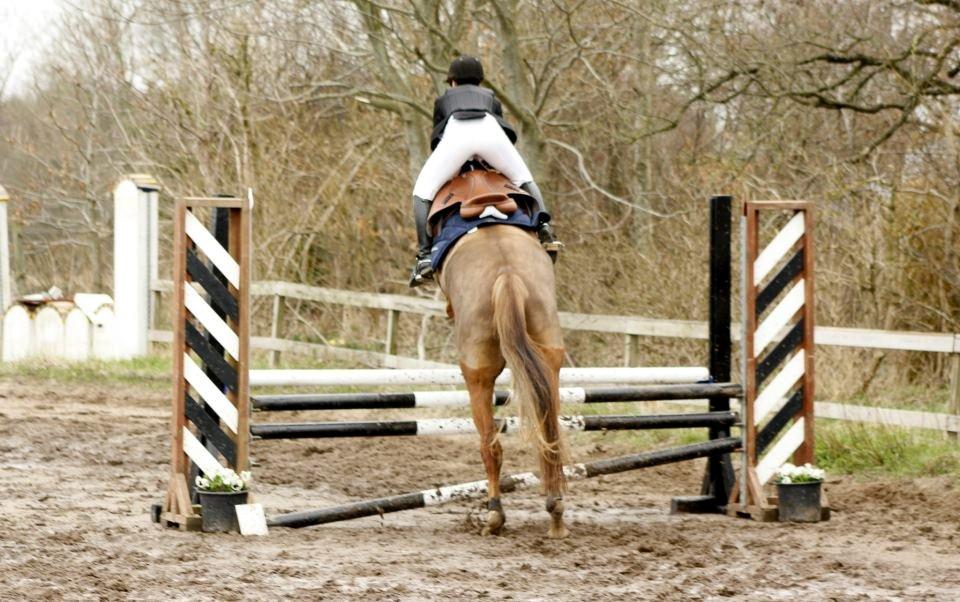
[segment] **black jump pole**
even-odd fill
[[[346,504],[323,509],[298,512],[279,515],[269,519],[268,525],[272,527],[299,528],[438,505],[448,502],[478,498],[486,496],[486,484],[466,483],[447,487],[432,489]],[[741,439],[731,437],[667,449],[628,455],[571,466],[566,469],[568,479],[577,480],[695,459],[716,454],[727,454],[741,447]],[[526,475],[514,475],[501,478],[501,490],[506,493],[539,482]]]
[[[378,437],[470,434],[454,426],[458,423],[451,422],[450,431],[446,433],[433,421],[408,420],[404,421],[313,422],[293,423],[264,423],[251,425],[250,432],[255,439],[292,439]],[[674,429],[731,426],[739,419],[734,412],[704,412],[697,413],[643,415],[606,415],[574,417],[569,420],[574,426],[572,430],[593,431]],[[426,425],[426,432],[421,432],[421,421]]]
[[[406,409],[440,404],[432,404],[425,398],[435,393],[358,393],[261,395],[251,399],[254,410],[263,412],[274,411],[348,410],[357,409]],[[611,388],[593,388],[584,390],[583,404],[643,401],[662,401],[727,397],[738,397],[742,395],[742,388],[738,383],[721,382],[712,383],[649,385]],[[497,391],[494,395],[494,406],[506,405],[508,398],[508,391]],[[465,391],[462,405],[467,405]]]
[[[723,382],[713,383],[679,384],[668,384],[646,385],[631,387],[585,389],[585,403],[600,403],[642,401],[666,401],[689,400],[717,397],[738,397],[742,395],[742,387],[737,383]]]

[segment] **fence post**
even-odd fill
[[[284,306],[283,297],[279,294],[275,294],[273,300],[271,330],[271,339],[279,339],[281,335],[281,327],[284,311]],[[277,349],[270,352],[269,361],[269,365],[271,368],[275,367],[279,364],[280,360],[281,351]]]
[[[157,316],[163,294],[158,290],[153,290],[153,286],[159,279],[159,188],[147,188],[142,190],[146,198],[148,217],[148,259],[149,263],[148,300],[149,305],[148,314],[148,329],[157,329]],[[153,182],[152,177],[148,181]]]
[[[10,243],[8,231],[8,214],[7,209],[9,196],[4,188],[0,185],[0,318],[2,318],[3,313],[12,302],[13,287],[11,283],[10,260]]]
[[[147,355],[148,349],[148,331],[150,326],[151,304],[150,283],[157,243],[150,238],[157,230],[150,224],[154,216],[151,210],[156,204],[157,183],[149,176],[137,174],[126,176],[118,182],[114,189],[114,281],[113,294],[116,330],[123,334],[115,343],[118,357],[125,358]]]
[[[639,345],[639,335],[631,334],[624,334],[624,367],[638,367],[640,362]]]
[[[960,427],[960,350],[957,350],[949,355],[951,368],[949,407],[949,413],[955,417],[954,429]],[[948,431],[948,437],[956,439],[960,434],[957,430]],[[960,345],[960,339],[956,342]]]
[[[385,343],[385,353],[388,355],[397,355],[398,322],[399,318],[399,310],[392,309],[388,310]]]

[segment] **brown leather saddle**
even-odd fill
[[[459,206],[459,213],[462,219],[476,219],[486,212],[491,213],[490,207],[506,217],[520,209],[519,199],[526,209],[531,199],[527,193],[513,184],[503,175],[496,171],[484,169],[471,169],[453,178],[444,185],[433,199],[428,217],[428,221],[434,231],[438,230],[444,216],[454,211],[454,207]]]

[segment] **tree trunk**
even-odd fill
[[[525,161],[535,178],[544,178],[545,139],[536,112],[536,92],[527,74],[521,55],[521,44],[515,24],[522,21],[517,0],[491,0],[497,19],[498,36],[504,72],[503,77],[505,84],[501,93],[501,99],[513,113],[520,127],[519,138],[519,145]]]

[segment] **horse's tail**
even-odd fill
[[[566,486],[563,470],[563,464],[567,455],[558,420],[559,400],[558,383],[540,346],[532,339],[527,331],[525,308],[529,292],[521,278],[511,270],[498,275],[493,285],[494,319],[499,337],[501,352],[513,375],[513,395],[519,399],[521,422],[524,433],[530,439],[536,441],[540,457],[541,477],[547,493],[562,493]]]

